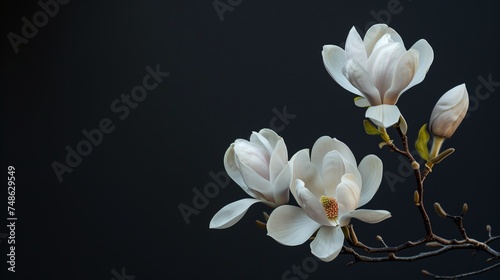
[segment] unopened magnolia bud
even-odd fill
[[[418,170],[420,168],[420,164],[418,163],[419,162],[413,161],[411,164],[412,169],[414,170]]]
[[[416,206],[419,206],[420,204],[420,196],[417,190],[415,190],[414,195],[414,202]]]
[[[383,240],[381,236],[379,235],[376,236],[377,241],[382,242]]]
[[[435,202],[434,204],[434,208],[436,212],[439,216],[443,218],[447,217],[447,214],[438,202]]]
[[[486,228],[487,232],[491,232],[491,230],[492,230],[490,225],[487,225]]]
[[[437,242],[434,241],[426,243],[426,246],[429,247],[436,248],[443,247],[443,245]]]
[[[464,202],[462,212],[463,214],[467,213],[468,209],[468,205],[469,204],[465,203]]]
[[[421,270],[422,274],[426,275],[427,276],[434,276],[426,270],[422,270],[422,272]]]
[[[466,114],[469,106],[469,98],[465,84],[461,84],[447,91],[437,102],[431,114],[429,125],[431,131],[434,135],[449,139],[454,133],[462,121]]]

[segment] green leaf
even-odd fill
[[[418,136],[418,138],[415,144],[415,147],[417,151],[421,158],[428,161],[429,159],[429,155],[428,142],[430,138],[430,134],[427,131],[427,124],[424,124],[419,131]]]
[[[439,163],[454,152],[456,150],[453,148],[448,148],[448,149],[444,151],[437,156],[431,159],[431,162],[435,164],[437,164]]]
[[[365,131],[368,135],[380,135],[382,134],[370,121],[366,120],[364,120],[363,123]]]

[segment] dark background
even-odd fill
[[[421,220],[413,204],[414,178],[407,176],[397,155],[377,146],[379,138],[365,135],[362,125],[364,110],[353,106],[353,95],[335,83],[324,68],[321,57],[322,45],[342,44],[353,25],[361,32],[375,22],[385,22],[398,31],[408,48],[421,37],[427,39],[435,51],[435,59],[425,80],[405,93],[398,104],[410,126],[409,136],[412,143],[420,126],[427,122],[434,104],[443,92],[464,82],[471,96],[475,95],[481,77],[499,82],[500,3],[492,1],[421,1],[401,0],[397,8],[389,7],[394,1],[231,1],[235,5],[220,18],[211,1],[72,1],[59,7],[58,13],[15,53],[7,37],[10,31],[21,36],[22,16],[32,20],[33,14],[41,10],[36,1],[1,1],[1,24],[1,167],[4,171],[0,216],[5,224],[7,197],[7,165],[16,167],[16,274],[6,272],[7,241],[0,238],[1,279],[116,279],[123,269],[136,280],[169,279],[282,279],[284,272],[311,256],[309,244],[291,248],[280,245],[255,226],[253,221],[270,208],[255,204],[238,224],[226,230],[208,230],[209,220],[222,206],[247,196],[233,181],[186,223],[177,207],[182,203],[193,206],[194,189],[200,190],[213,180],[208,173],[224,171],[222,157],[230,143],[264,127],[286,106],[288,113],[296,116],[279,132],[286,142],[290,155],[303,148],[311,148],[315,140],[324,134],[336,137],[349,145],[359,161],[367,154],[373,153],[383,158],[385,171],[399,176],[403,182],[383,182],[376,196],[365,208],[391,210],[392,218],[374,226],[353,220],[360,240],[376,247],[375,235],[380,234],[390,246],[424,236]],[[426,201],[436,232],[445,237],[460,238],[450,220],[440,220],[432,209],[432,202],[439,201],[450,213],[459,214],[463,202],[469,203],[466,225],[472,237],[483,240],[487,237],[485,226],[491,224],[494,234],[500,234],[498,164],[499,87],[495,84],[486,98],[471,100],[470,115],[445,146],[457,148],[452,157],[436,167],[426,182]],[[346,268],[352,257],[341,255],[331,263],[307,262],[310,266],[317,265],[306,279],[386,277],[393,279],[422,279],[421,269],[447,275],[485,268],[486,254],[480,253],[471,258],[471,251],[453,251],[441,256],[412,263],[361,263]],[[95,129],[103,118],[111,118],[114,128],[60,183],[51,165],[55,161],[65,164],[66,146],[74,148],[85,138],[81,131]],[[155,68],[171,74],[122,120],[109,108],[112,102],[142,83],[148,65]],[[500,269],[496,270],[472,279],[498,279]],[[480,91],[484,96],[489,90],[483,87]],[[8,232],[3,225],[0,234]]]

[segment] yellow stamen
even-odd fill
[[[337,218],[338,216],[338,204],[335,198],[329,197],[322,195],[324,196],[321,196],[320,200],[324,208],[326,215],[327,216],[329,220],[333,220]]]

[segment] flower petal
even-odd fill
[[[273,202],[273,195],[271,185],[269,181],[264,178],[243,162],[241,160],[239,163],[239,167],[241,171],[241,175],[245,183],[254,193],[258,193],[262,194],[265,200]],[[238,161],[238,156],[236,156],[236,157]]]
[[[246,140],[241,139],[237,139],[234,144],[234,150],[236,154],[236,158],[240,161],[239,162],[244,164],[250,168],[255,172],[265,179],[269,179],[269,167],[270,153],[267,152],[266,148],[261,146],[258,144],[250,142]]]
[[[326,69],[332,78],[341,86],[348,91],[360,96],[364,96],[361,92],[351,84],[347,78],[343,73],[343,68],[347,61],[345,51],[339,47],[334,45],[323,45],[322,55],[323,61]]]
[[[317,257],[322,260],[326,262],[330,262],[337,257],[341,250],[344,242],[344,236],[339,226],[333,227],[322,226],[319,230],[315,238],[310,245],[312,253]]]
[[[262,201],[255,199],[250,198],[246,198],[234,202],[227,205],[217,212],[214,216],[210,222],[209,228],[214,229],[224,229],[230,227],[236,223],[242,218],[252,204]]]
[[[339,217],[341,218],[345,215],[353,211],[357,208],[359,201],[361,191],[360,187],[356,184],[354,175],[350,174],[345,174],[342,178],[341,183],[337,187],[336,194],[336,198],[338,203],[339,209]]]
[[[364,97],[369,101],[371,105],[376,105],[381,104],[381,100],[379,91],[375,85],[373,80],[369,73],[358,63],[351,59],[347,61],[344,70],[347,78],[351,84],[362,92]],[[370,63],[370,58],[368,61],[368,66]]]
[[[357,207],[361,207],[370,201],[373,197],[377,191],[380,185],[382,179],[383,171],[383,164],[381,160],[377,156],[373,155],[368,155],[359,163],[358,169],[361,174],[363,183],[362,186],[359,203],[358,203]]]
[[[391,217],[391,213],[385,210],[376,210],[362,209],[358,209],[342,217],[345,218],[355,218],[367,223],[371,223],[371,224],[380,222],[386,219]]]
[[[269,167],[270,181],[272,185],[275,181],[277,177],[288,163],[288,154],[286,146],[283,139],[279,139],[274,148],[274,150],[271,155]]]
[[[347,60],[352,59],[357,62],[363,67],[365,67],[368,59],[364,43],[362,39],[354,26],[353,26],[350,31],[346,40],[345,47],[345,52]]]
[[[418,51],[410,49],[400,59],[397,65],[393,75],[391,87],[387,91],[384,96],[383,103],[386,104],[395,104],[405,88],[409,85],[412,80],[413,79],[417,69],[419,61]]]
[[[290,205],[284,205],[275,209],[270,215],[267,225],[268,235],[281,244],[289,246],[294,246],[302,244],[309,239],[312,234],[320,227],[320,225],[308,217],[302,209],[298,207]]]
[[[377,88],[383,101],[384,95],[391,86],[393,79],[394,74],[397,64],[401,57],[405,52],[404,46],[400,43],[392,42],[384,44],[379,47],[375,48],[368,60],[366,70],[369,74],[375,87]],[[385,38],[386,37],[382,37],[381,40]],[[377,105],[376,103],[371,105]]]
[[[303,181],[297,179],[296,184],[296,191],[297,195],[296,198],[297,202],[302,208],[307,215],[318,223],[323,225],[332,226],[331,222],[327,218],[325,211],[319,197],[316,196],[310,191],[306,188]]]
[[[364,107],[368,107],[371,106],[371,105],[367,99],[363,97],[356,97],[354,101],[356,106],[364,108]]]
[[[277,206],[282,205],[288,203],[289,200],[290,186],[292,178],[292,166],[293,165],[289,164],[284,167],[282,171],[277,177],[277,178],[273,184],[273,190],[274,202]]]
[[[256,193],[247,186],[242,177],[241,174],[238,164],[235,159],[234,147],[234,143],[230,145],[230,146],[226,151],[224,157],[224,166],[226,171],[233,181],[234,181],[249,195],[255,198],[259,197]]]
[[[375,24],[370,27],[367,31],[364,37],[364,42],[366,50],[368,57],[371,55],[376,44],[385,34],[388,34],[393,42],[398,42],[404,45],[404,43],[401,37],[396,31],[385,24]]]
[[[395,105],[391,105],[381,104],[383,105],[373,106],[368,108],[365,114],[365,116],[374,122],[377,126],[386,128],[391,126],[398,122],[399,118],[401,114],[397,106]]]
[[[339,152],[346,161],[354,166],[357,166],[356,160],[352,152],[348,146],[344,143],[335,138],[332,138],[328,136],[323,136],[318,138],[314,144],[311,153],[311,162],[321,167],[323,164],[323,160],[326,154],[331,151],[335,150]]]
[[[417,50],[419,55],[419,60],[418,58],[419,63],[415,74],[413,79],[405,89],[403,89],[401,93],[418,84],[424,79],[433,61],[434,57],[434,53],[432,48],[429,44],[425,39],[421,39],[414,44],[411,49]]]
[[[296,179],[300,179],[302,181],[306,184],[308,189],[315,195],[319,197],[324,194],[324,189],[322,179],[321,179],[318,166],[310,161],[308,149],[303,149],[295,154],[290,161],[293,167],[293,173],[292,182],[290,186],[290,189],[295,198],[297,197],[295,188],[296,184]]]
[[[342,176],[346,173],[346,169],[343,158],[337,150],[333,150],[326,154],[323,161],[322,173],[322,177],[325,188],[325,195],[331,197],[335,196],[337,186],[341,181]]]

